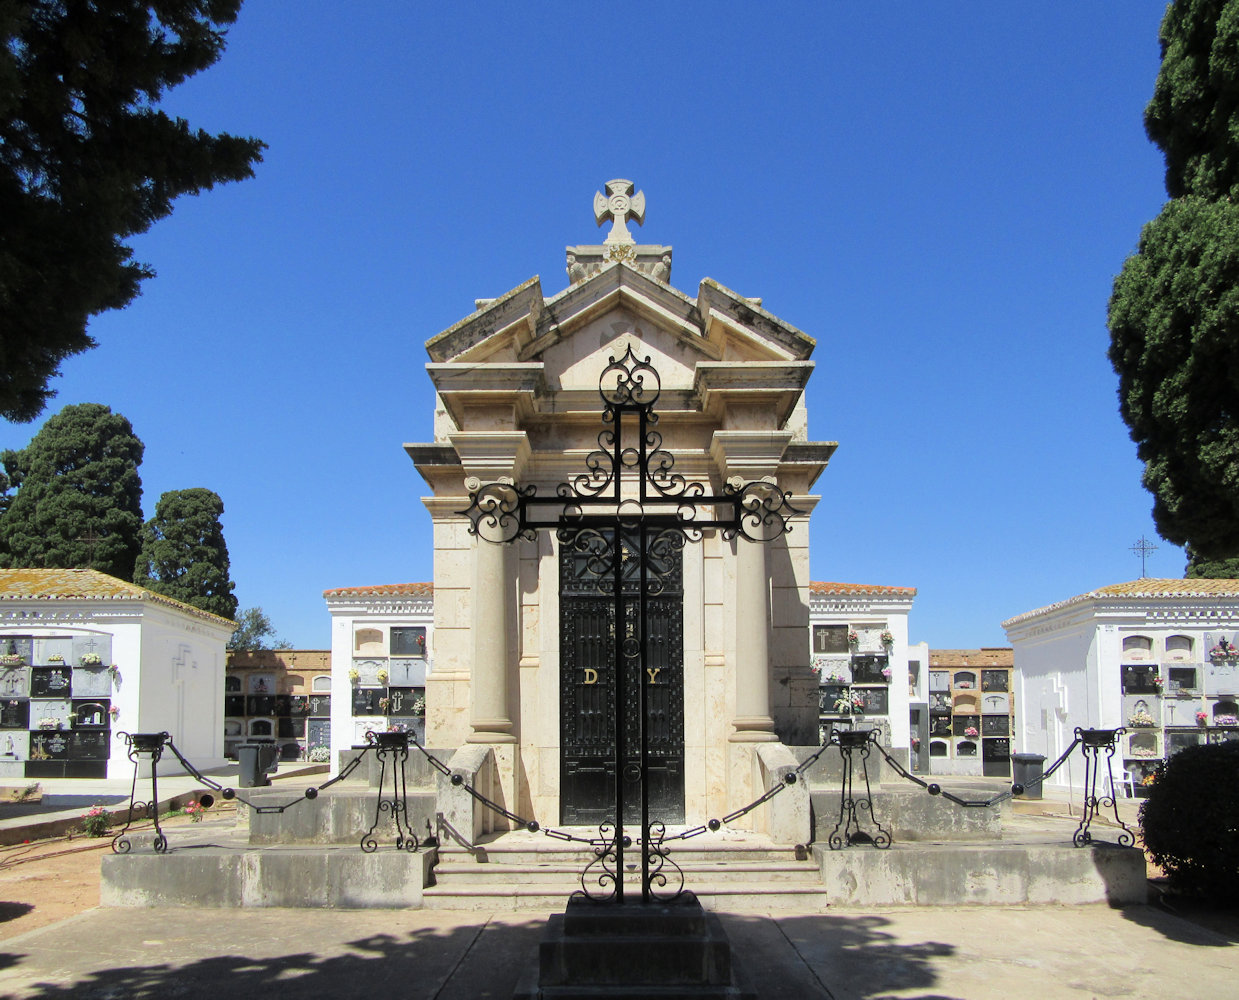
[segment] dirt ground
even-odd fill
[[[100,904],[100,864],[102,855],[111,850],[111,836],[97,838],[75,835],[22,844],[0,847],[0,941],[60,921]],[[168,830],[192,822],[187,816],[161,817],[161,827]],[[148,828],[150,824],[134,824],[131,831]]]

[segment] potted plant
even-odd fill
[[[119,706],[113,705],[108,708],[108,714],[112,722],[116,722],[119,717],[120,711]]]
[[[978,729],[974,726],[971,725],[965,728],[964,733],[965,736],[971,738],[976,738],[979,734]]]
[[[892,646],[894,643],[894,639],[893,634],[889,631],[882,631],[879,637],[879,640],[882,645],[888,647]]]
[[[94,666],[101,665],[102,661],[101,656],[96,653],[87,653],[82,656],[80,660],[80,666]]]
[[[1204,711],[1197,711],[1195,714],[1195,718],[1197,725],[1203,727],[1207,726],[1208,720],[1208,714]]]
[[[354,685],[358,684],[360,679],[360,671],[355,667],[351,667],[348,672],[349,681]]]
[[[887,681],[891,680],[892,675],[892,671],[890,667],[884,667],[881,671],[883,678]]]
[[[855,648],[859,645],[860,638],[858,632],[853,629],[848,631],[847,640],[850,647]]]
[[[377,673],[377,679],[380,684],[387,684],[390,675],[386,669],[380,669]]]

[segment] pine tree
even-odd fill
[[[229,573],[230,563],[220,518],[224,510],[223,502],[217,494],[203,487],[165,492],[157,503],[154,516],[143,525],[140,537],[141,548],[134,568],[133,583],[225,618],[233,618],[237,605]]]
[[[170,213],[178,196],[210,189],[216,183],[250,177],[265,145],[256,139],[192,130],[185,120],[171,118],[156,107],[165,91],[215,63],[224,49],[224,27],[235,20],[242,0],[109,0],[105,3],[52,0],[6,0],[0,4],[0,331],[0,416],[21,422],[36,417],[52,394],[47,385],[63,360],[96,345],[85,329],[91,316],[128,305],[152,270],[136,261],[125,241]]]
[[[23,450],[6,450],[0,457],[10,483],[9,506],[0,519],[0,566],[11,568],[94,568],[125,580],[131,580],[141,524],[141,483],[138,471],[144,449],[128,420],[102,404],[68,405],[50,419]]]
[[[1168,8],[1160,30],[1163,62],[1146,115],[1146,131],[1166,156],[1166,187],[1173,200],[1143,229],[1137,253],[1129,257],[1115,282],[1109,306],[1110,359],[1119,377],[1119,406],[1144,465],[1143,483],[1154,496],[1153,517],[1162,537],[1189,548],[1189,572],[1229,574],[1239,554],[1239,129],[1239,0],[1179,0]]]

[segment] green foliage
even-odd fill
[[[1239,206],[1189,197],[1168,203],[1159,216],[1144,228],[1137,254],[1129,258],[1115,283],[1109,307],[1111,342],[1109,356],[1119,376],[1119,407],[1145,464],[1144,485],[1155,495],[1154,518],[1160,533],[1171,542],[1190,545],[1202,558],[1224,558],[1239,553],[1239,326]]]
[[[1145,111],[1145,126],[1150,139],[1163,150],[1166,160],[1166,189],[1172,198],[1193,194],[1213,200],[1239,197],[1239,2],[1235,0],[1178,0],[1167,8],[1160,30],[1162,63],[1152,99]]]
[[[225,507],[219,496],[208,489],[194,488],[164,493],[157,503],[154,516],[143,525],[140,536],[141,550],[136,561],[133,582],[144,587],[225,618],[231,618],[236,612],[237,603],[229,573],[230,563],[220,519]]]
[[[113,815],[100,804],[96,804],[82,816],[82,830],[87,836],[99,838],[108,835],[113,822]]]
[[[269,638],[275,636],[275,628],[260,606],[243,609],[234,616],[238,626],[226,645],[229,650],[261,650],[290,648],[290,644],[281,638],[268,642]]]
[[[1175,887],[1187,893],[1197,894],[1233,904],[1239,899],[1239,740],[1225,743],[1189,747],[1170,757],[1159,772],[1139,813],[1145,846],[1152,860],[1166,872]]]
[[[1110,359],[1119,376],[1119,407],[1144,464],[1143,483],[1155,498],[1153,513],[1159,533],[1171,542],[1190,546],[1193,576],[1221,570],[1227,560],[1239,557],[1239,302],[1239,146],[1239,0],[1180,0],[1169,7],[1161,25],[1163,63],[1146,116],[1147,133],[1165,153],[1167,190],[1174,198],[1142,232],[1138,252],[1127,260],[1115,283],[1109,305]]]
[[[138,471],[144,448],[127,419],[101,404],[91,403],[67,406],[50,418],[25,449],[3,451],[0,458],[15,493],[0,521],[0,566],[7,568],[94,568],[128,581],[132,576],[141,525],[141,483]]]
[[[1188,552],[1189,560],[1184,573],[1186,578],[1228,579],[1239,579],[1239,557],[1224,559],[1212,560],[1199,558],[1189,548]]]
[[[64,359],[96,345],[85,330],[90,316],[128,305],[152,270],[134,260],[126,241],[170,213],[176,197],[212,188],[215,183],[250,177],[265,145],[256,139],[210,134],[156,109],[165,91],[215,63],[224,51],[224,27],[235,21],[242,0],[110,0],[106,3],[66,3],[61,0],[13,0],[0,5],[0,274],[0,417],[23,421],[36,417],[52,394],[46,385]]]

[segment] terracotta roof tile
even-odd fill
[[[876,596],[885,595],[915,596],[917,588],[874,585],[868,585],[832,582],[812,581],[810,585],[810,594],[833,595],[872,595]]]
[[[370,596],[400,596],[433,597],[433,584],[428,582],[417,582],[415,583],[393,584],[371,586],[349,587],[330,589],[323,592],[324,598],[341,597]]]
[[[235,627],[235,622],[93,569],[0,569],[0,600],[128,600],[155,603],[174,608],[194,616]]]
[[[1205,600],[1221,597],[1239,597],[1239,579],[1179,579],[1142,578],[1137,580],[1104,586],[1068,599],[1012,617],[1002,623],[1004,628],[1012,626],[1066,607],[1097,599],[1120,597],[1135,599],[1154,599],[1175,598]]]

